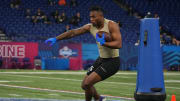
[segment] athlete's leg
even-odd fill
[[[82,84],[82,88],[86,91],[85,92],[86,101],[91,101],[92,97],[96,97],[94,98],[99,99],[99,93],[98,95],[94,87],[93,86],[93,85],[102,80],[100,76],[95,72],[93,72],[88,76],[86,76]]]
[[[99,100],[100,98],[100,96],[96,90],[94,86],[92,86],[93,94],[94,100]]]
[[[89,67],[87,74],[84,79],[82,83],[82,88],[83,90],[84,88],[85,92],[87,87],[85,85],[87,82],[88,81],[91,79],[88,79],[92,77],[90,75],[102,64],[101,60],[102,60],[99,56],[90,68]],[[89,87],[89,92],[93,93],[91,94],[92,96],[90,99],[93,97],[96,99],[99,99],[100,96],[99,95],[93,86],[93,82],[90,88]],[[87,94],[86,94],[87,96],[89,95]]]
[[[93,94],[92,96],[93,96],[95,100],[97,100],[101,97],[100,96],[97,92],[94,86],[93,85],[91,89]],[[82,83],[81,87],[82,87],[83,90],[85,90],[84,85],[84,81],[87,79],[88,75],[86,75],[83,80]]]

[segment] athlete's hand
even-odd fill
[[[97,32],[96,34],[96,38],[97,42],[100,42],[100,45],[104,45],[105,41],[105,36],[103,32],[101,39],[98,34]]]
[[[45,41],[46,44],[50,43],[51,46],[56,43],[57,39],[55,38],[50,38]]]

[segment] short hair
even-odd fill
[[[103,7],[102,9],[100,6],[93,6],[91,7],[90,7],[89,11],[97,11],[102,13],[103,15],[104,13]]]

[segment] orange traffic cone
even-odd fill
[[[171,101],[176,101],[176,99],[175,95],[172,95]]]

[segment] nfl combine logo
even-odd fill
[[[68,58],[73,55],[77,54],[77,52],[75,52],[67,46],[65,46],[59,50],[59,55],[65,58]]]

